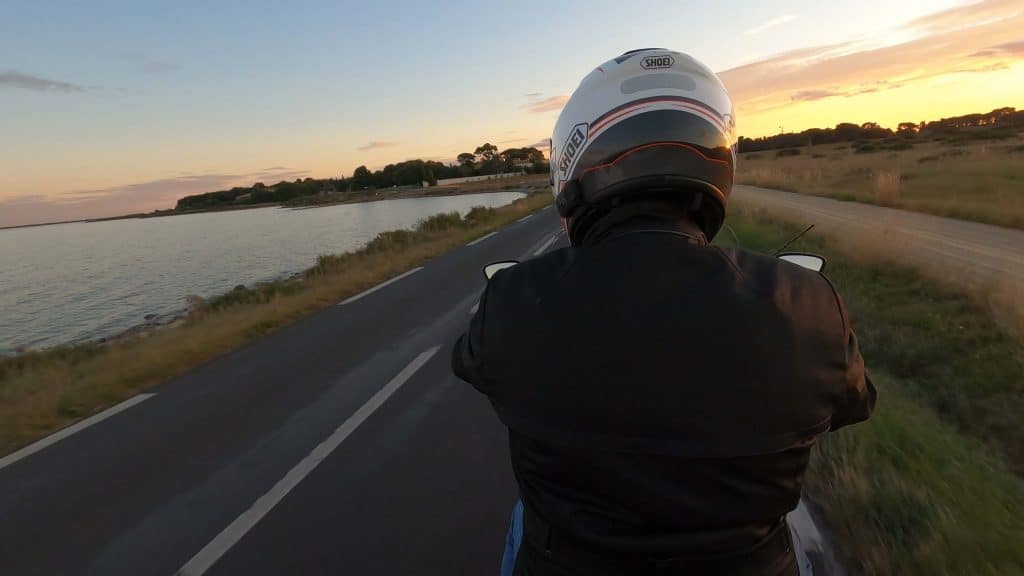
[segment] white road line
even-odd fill
[[[558,234],[554,235],[547,241],[543,244],[534,252],[533,256],[538,256],[547,250],[554,242],[558,240]]]
[[[477,302],[471,309],[469,313],[471,315],[475,315],[478,310],[479,306],[479,302]]]
[[[467,247],[472,246],[490,238],[498,233],[498,231],[494,231],[466,244]]]
[[[417,267],[402,274],[366,290],[343,301],[338,304],[340,306],[352,303],[385,287],[417,272],[423,269],[422,267]]]
[[[293,489],[325,459],[380,406],[438,352],[439,347],[433,347],[418,356],[344,422],[326,439],[317,446],[266,493],[254,502],[252,506],[238,517],[183,566],[176,574],[180,576],[199,576],[208,570]]]
[[[62,440],[86,428],[102,421],[114,415],[146,400],[156,393],[144,393],[136,396],[65,428],[51,435],[25,447],[0,459],[0,469],[1,469]]]
[[[518,223],[524,222],[530,219],[533,215],[534,214],[530,214],[526,216],[516,221]]]

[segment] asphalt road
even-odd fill
[[[523,259],[565,243],[554,211],[550,207],[487,238],[434,259],[421,268],[381,288],[301,320],[253,344],[192,371],[102,415],[112,414],[48,445],[0,459],[0,575],[31,574],[298,574],[496,574],[516,489],[508,462],[506,434],[485,399],[450,373],[450,346],[467,325],[483,284],[482,265],[500,259]]]
[[[449,372],[450,345],[466,326],[483,285],[482,265],[500,259],[523,259],[566,244],[554,211],[550,207],[374,289],[300,321],[0,461],[0,575],[44,574],[209,575],[262,574],[497,574],[515,488],[508,462],[506,435],[485,399]],[[952,267],[982,262],[1002,273],[1018,274],[1023,233],[869,206],[742,187],[735,194],[743,201],[789,207],[821,226],[838,232],[906,221],[906,233],[950,255]],[[803,505],[790,519],[799,526],[801,542],[817,554],[825,545]]]

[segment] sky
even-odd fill
[[[622,1],[582,0],[477,4],[457,2],[239,1],[195,2],[2,0],[0,7],[0,227],[171,208],[180,196],[262,181],[350,175],[359,164],[374,168],[415,157],[447,162],[487,141],[502,148],[536,145],[548,138],[563,102],[589,70],[629,49],[657,46],[690,53],[719,73],[736,102],[738,132],[749,137],[870,120],[888,126],[1010,106],[1024,108],[1024,0],[844,0]]]

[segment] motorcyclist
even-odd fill
[[[868,418],[877,400],[842,301],[824,275],[767,256],[708,245],[722,225],[736,165],[734,115],[731,100],[715,73],[689,56],[660,48],[628,52],[586,75],[560,115],[552,137],[551,168],[556,205],[572,245],[497,273],[488,283],[468,332],[459,339],[453,353],[453,371],[486,395],[509,432],[511,458],[523,503],[523,542],[514,563],[516,575],[685,574],[793,574],[797,572],[785,515],[797,506],[810,451],[818,435]]]

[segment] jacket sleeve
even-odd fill
[[[843,300],[836,296],[843,322],[845,353],[845,363],[842,386],[833,414],[830,430],[833,431],[849,425],[867,420],[873,412],[877,399],[877,392],[872,382],[859,349],[857,338],[853,331]]]
[[[460,336],[456,342],[452,354],[452,369],[455,375],[471,384],[481,392],[485,392],[483,371],[484,319],[486,309],[487,287],[481,296],[477,310],[470,322],[469,330]]]

